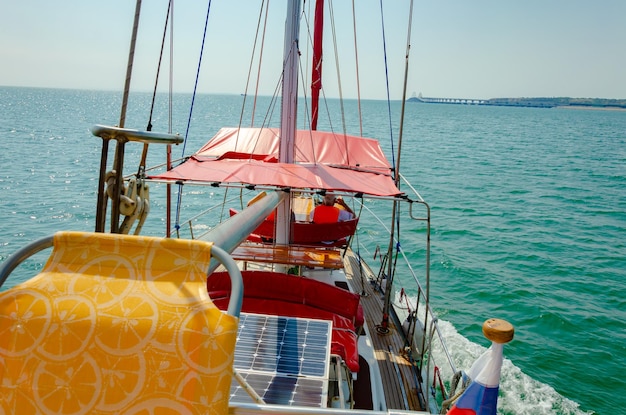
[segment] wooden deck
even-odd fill
[[[403,329],[395,325],[390,318],[388,334],[379,334],[376,329],[382,321],[382,313],[384,302],[383,295],[368,282],[376,277],[369,269],[360,269],[358,260],[353,252],[348,250],[344,259],[346,276],[354,291],[358,293],[366,293],[360,297],[364,312],[365,322],[371,336],[376,357],[383,382],[383,386],[387,408],[391,409],[421,411],[425,410],[420,403],[419,385],[410,362],[399,353],[404,347],[404,336],[398,331]],[[360,277],[363,270],[364,276]]]

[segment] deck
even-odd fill
[[[387,411],[400,410],[425,411],[423,394],[420,390],[420,384],[410,362],[401,355],[406,343],[401,329],[390,317],[388,327],[390,331],[386,334],[379,334],[375,328],[381,324],[384,301],[383,295],[369,282],[377,277],[368,267],[359,267],[359,262],[354,252],[348,248],[342,262],[339,250],[296,247],[283,247],[261,246],[253,244],[243,244],[232,253],[235,259],[246,263],[247,261],[264,263],[268,265],[276,263],[285,263],[309,267],[344,268],[346,278],[353,291],[362,294],[360,301],[363,308],[365,324],[369,332],[382,381]]]
[[[344,260],[346,277],[353,290],[358,293],[365,293],[361,297],[361,302],[364,312],[365,322],[370,332],[383,383],[385,398],[388,410],[396,409],[403,410],[421,411],[425,410],[420,403],[419,385],[410,362],[398,353],[404,348],[404,337],[400,331],[402,327],[398,327],[389,319],[389,334],[379,334],[375,328],[381,324],[384,301],[383,295],[368,282],[376,277],[369,269],[359,267],[359,261],[353,252],[348,250]],[[361,270],[364,274],[361,279]]]

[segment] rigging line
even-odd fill
[[[383,2],[384,1],[380,0],[381,24],[382,29],[384,61],[386,86],[387,100],[388,115],[389,121],[390,141],[391,147],[392,165],[394,177],[394,181],[397,174],[395,166],[395,152],[393,138],[393,132],[391,112],[390,95],[389,81],[388,66],[386,44],[385,29],[383,7]]]
[[[331,118],[331,114],[330,109],[328,105],[328,100],[325,94],[325,91],[323,87],[321,90],[324,104],[328,118],[329,130],[334,133],[335,131],[334,127],[333,126],[333,122]]]
[[[331,117],[331,113],[330,109],[328,105],[328,100],[325,94],[325,90],[323,86],[321,86],[320,91],[326,112],[328,125],[328,130],[334,134],[335,130],[333,126],[333,121]],[[306,19],[306,15],[305,17],[306,27],[309,28],[307,32],[309,44],[313,43],[311,38],[310,23],[310,19]],[[308,120],[311,127],[311,123],[312,113],[305,121],[304,127],[306,130],[306,121]],[[309,82],[305,80],[304,85],[305,85],[303,89],[306,91],[307,90],[306,86]],[[307,66],[306,74],[308,75],[309,71]],[[309,114],[308,111],[304,114]],[[306,99],[305,104],[306,106]]]
[[[352,0],[353,27],[354,45],[355,55],[356,79],[357,95],[358,115],[360,131],[360,135],[363,136],[362,118],[361,103],[360,88],[359,65],[358,53],[357,40],[356,17],[355,6],[355,2],[356,1]]]
[[[406,93],[408,77],[410,46],[412,23],[413,7],[414,1],[411,0],[410,4],[407,34],[407,39],[405,59],[405,69],[403,85],[403,93],[401,110],[399,131],[398,140],[397,161],[395,183],[398,188],[400,184],[400,167],[402,143],[404,122],[406,99]]]
[[[147,131],[152,131],[152,120],[155,103],[158,84],[164,49],[170,13],[171,8],[173,0],[168,1],[168,7],[164,27],[160,52],[157,67],[153,92],[148,122]]]
[[[209,0],[205,20],[204,30],[202,40],[197,68],[196,77],[193,91],[191,104],[189,114],[183,145],[182,154],[184,156],[187,141],[187,137],[189,132],[195,100],[199,78],[203,55],[205,42],[206,38],[209,17],[212,0]]]
[[[329,12],[330,16],[334,50],[335,58],[335,63],[337,75],[338,89],[339,93],[340,107],[340,111],[342,122],[342,129],[345,143],[347,149],[347,140],[345,137],[347,133],[346,127],[344,103],[342,89],[340,72],[339,61],[339,56],[337,46],[336,26],[335,25],[334,10],[333,6],[332,1],[329,1]],[[350,155],[347,151],[345,155],[346,159],[346,164],[350,165]]]
[[[168,121],[168,133],[172,134],[173,126],[172,116],[173,102],[173,65],[174,43],[174,7],[173,0],[170,0],[168,14],[170,22],[170,45],[169,68]],[[172,187],[169,183],[166,187],[166,233],[167,237],[171,237],[171,229],[172,193]],[[166,148],[166,156],[167,170],[171,170],[172,166],[172,146],[169,144]],[[181,191],[179,187],[179,193],[183,193]],[[178,206],[182,205],[179,201]]]
[[[256,110],[260,80],[264,46],[267,29],[267,22],[269,11],[269,0],[268,0],[266,4],[264,0],[261,4],[254,43],[250,61],[248,75],[244,92],[244,97],[241,109],[237,132],[236,131],[235,148],[237,148],[240,133],[240,129],[243,123],[243,119],[244,115],[252,69],[254,61],[255,52],[257,48],[258,36],[261,25],[261,18],[263,15],[263,9],[265,4],[265,17],[263,20],[263,27],[259,57],[257,72],[257,76],[253,101],[250,127],[254,127],[254,122]],[[267,119],[267,112],[261,127],[264,127]],[[258,138],[253,150],[254,151],[258,142]]]
[[[275,110],[276,106],[279,102],[278,98],[282,82],[282,78],[283,74],[281,73],[278,80],[273,93],[270,101],[268,105],[262,122],[259,128],[259,135],[261,134],[261,130],[269,126]],[[252,150],[250,159],[252,159],[252,154],[256,150],[256,146],[259,142],[258,137]],[[239,134],[239,131],[236,133]]]
[[[258,39],[259,29],[261,25],[261,19],[263,15],[263,9],[265,4],[266,8],[260,51],[259,54],[259,61],[258,65],[256,85],[251,113],[250,127],[254,127],[254,121],[256,110],[260,75],[264,46],[264,42],[267,24],[267,19],[269,3],[269,0],[266,3],[262,0],[260,7],[252,53],[250,57],[250,63],[244,93],[243,101],[241,107],[240,115],[237,132],[236,131],[235,148],[237,148],[240,134],[240,129],[243,123],[243,119],[245,110],[252,70]],[[224,214],[225,206],[224,204],[220,217],[220,222],[222,221]],[[229,191],[228,187],[224,193],[224,199],[225,201]]]
[[[343,97],[341,80],[340,71],[339,60],[339,56],[337,46],[337,36],[335,23],[334,12],[332,1],[329,1],[329,11],[331,23],[331,29],[333,41],[333,45],[335,57],[335,63],[337,75],[338,88],[340,103],[342,122],[343,133],[346,134],[345,112],[343,102]]]
[[[199,78],[202,60],[205,42],[212,0],[209,0],[206,13],[204,29],[199,58],[198,63],[194,87],[186,130],[184,137],[182,153],[182,157],[184,157],[188,135],[192,118],[192,116],[197,89]],[[178,188],[176,212],[175,227],[178,231],[179,227],[182,200],[182,184],[179,184]],[[171,59],[173,54],[169,54]],[[171,88],[170,93],[171,95]]]
[[[243,120],[247,98],[249,85],[250,84],[252,69],[254,61],[254,56],[256,52],[258,40],[265,1],[262,1],[259,11],[256,32],[253,45],[245,88],[244,89],[244,96],[240,114],[239,125],[241,127]],[[255,115],[259,81],[261,67],[264,47],[263,48],[267,24],[267,7],[269,7],[269,0],[268,0],[265,15],[263,30],[261,38],[261,46],[259,54],[259,62],[257,72],[257,78],[252,110],[250,127],[254,127],[254,121]],[[235,143],[236,148],[239,136],[238,134]]]
[[[302,18],[305,24],[306,29],[306,33],[307,45],[305,49],[306,51],[306,59],[301,59],[300,65],[302,68],[302,60],[306,63],[303,71],[301,68],[300,72],[305,74],[301,75],[303,85],[305,85],[303,89],[306,96],[307,87],[305,86],[309,84],[309,64],[312,60],[310,50],[311,52],[313,43],[311,35],[311,13],[312,2],[308,2],[308,11],[302,13]],[[302,129],[308,129],[307,125],[307,121],[312,118],[313,118],[313,114],[303,119]],[[306,110],[304,114],[307,114]],[[305,104],[306,106],[306,99]]]
[[[409,11],[409,18],[407,32],[407,38],[405,58],[405,69],[403,85],[403,92],[398,139],[398,144],[396,165],[395,178],[395,185],[399,190],[400,184],[400,167],[402,143],[404,121],[406,97],[406,90],[408,74],[410,46],[412,23],[413,5],[415,1],[411,0]],[[395,261],[397,262],[398,256],[401,250],[400,242],[400,205],[394,202],[394,206],[396,210],[396,224],[398,239],[396,246],[396,257]],[[429,293],[427,293],[427,304],[429,300]],[[396,263],[394,263],[394,270],[396,266]]]
[[[261,44],[261,51],[259,57],[259,62],[257,72],[257,78],[255,87],[254,102],[252,110],[252,121],[251,126],[253,125],[254,115],[256,111],[257,101],[259,90],[260,85],[261,69],[265,40],[265,36],[267,31],[267,21],[269,13],[269,0],[266,5],[265,16],[263,27],[263,34]]]
[[[168,133],[171,134],[173,129],[173,83],[174,53],[174,4],[172,0],[171,8],[170,29],[170,41],[169,72],[168,99]],[[169,146],[169,151],[171,155],[171,146]]]
[[[306,64],[302,65],[302,58],[299,62],[300,77],[301,87],[303,92],[302,101],[304,106],[303,113],[303,129],[308,131],[311,143],[314,163],[316,163],[316,156],[314,147],[312,144],[312,128],[306,128],[312,126],[312,119],[314,116],[311,110],[310,112],[307,97],[307,90],[309,69],[308,65],[309,59],[305,60]],[[310,20],[307,15],[310,15],[310,6],[308,14],[304,12],[302,14],[302,18],[305,23],[308,44],[312,45]]]
[[[328,126],[328,130],[334,133],[333,122],[331,118],[331,114],[330,110],[328,106],[328,101],[326,97],[324,88],[322,83],[319,90],[322,96],[322,100],[324,104],[326,111]],[[306,124],[307,120],[311,130],[312,128],[312,118],[314,117],[313,110],[309,113],[306,99],[304,102],[307,109],[304,113],[308,116],[304,121],[304,129],[307,129]],[[308,42],[310,45],[314,43],[311,36],[311,29],[310,18],[309,20],[305,14],[304,19],[306,23],[307,30],[307,34]],[[309,84],[308,77],[309,72],[308,64],[309,60],[307,60],[307,65],[304,78],[306,77],[307,79],[303,81],[303,88],[306,96],[307,86]],[[319,115],[319,105],[318,107],[318,117]]]
[[[397,247],[394,241],[396,221],[399,221],[399,206],[395,199],[393,203],[391,222],[390,227],[390,239],[387,252],[389,258],[388,267],[388,280],[385,289],[383,312],[383,319],[381,326],[386,328],[388,324],[389,312],[391,305],[391,295],[396,263],[392,264],[391,257],[394,251],[394,246]],[[392,162],[394,177],[394,181],[398,173],[395,166],[391,110],[389,81],[387,52],[386,47],[385,26],[384,13],[382,0],[380,1],[381,25],[382,29],[385,70],[388,114],[389,120],[390,135]],[[396,249],[396,259],[398,254]]]
[[[280,91],[282,80],[282,72],[278,80],[271,97],[271,100],[269,104],[262,123],[259,129],[262,129],[269,125],[272,118],[278,102],[279,91]]]
[[[313,159],[314,163],[317,163],[317,159],[313,143],[312,136],[312,129],[306,129],[307,121],[310,127],[312,120],[311,122],[312,115],[309,110],[307,96],[306,92],[308,83],[306,79],[306,73],[308,73],[308,68],[302,65],[300,60],[300,65],[299,65],[301,76],[300,75],[303,92],[303,103],[304,107],[303,114],[303,121],[305,129],[309,135],[311,146],[311,151],[313,155]],[[298,149],[296,147],[296,152]]]
[[[312,62],[311,51],[313,47],[313,43],[311,37],[311,22],[312,6],[313,2],[308,2],[308,9],[305,13],[303,10],[303,20],[305,23],[307,37],[306,55],[306,59],[303,59],[306,63],[303,82],[305,86],[309,84],[309,62]],[[302,129],[308,129],[307,124],[307,118],[312,118],[308,117],[303,120]]]

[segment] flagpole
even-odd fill
[[[499,386],[503,357],[503,350],[504,344],[510,342],[514,336],[514,326],[505,320],[492,318],[485,321],[482,328],[484,336],[493,342],[491,347],[476,360],[468,372],[471,382],[462,393],[444,402],[445,406],[455,402],[446,415],[496,415]]]

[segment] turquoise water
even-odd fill
[[[516,326],[516,339],[505,347],[506,358],[501,386],[500,414],[607,414],[619,412],[626,381],[622,373],[626,355],[626,162],[626,112],[408,104],[401,167],[432,208],[432,269],[433,303],[455,356],[468,366],[487,344],[481,333],[482,322],[491,316],[507,319]],[[95,123],[116,125],[119,117],[120,93],[16,88],[0,88],[0,262],[24,244],[62,229],[93,230],[95,190],[100,153],[99,142],[88,130]],[[222,125],[237,124],[241,96],[198,96],[186,154],[195,150]],[[389,150],[385,102],[365,101],[364,135],[380,137],[384,148]],[[127,127],[146,128],[149,94],[133,94]],[[176,95],[174,131],[185,132],[190,96]],[[39,256],[15,271],[15,280],[26,277],[44,261]],[[168,130],[163,104],[156,111],[154,131]],[[346,118],[347,131],[358,134],[358,121]],[[397,120],[400,103],[392,103],[393,120]],[[336,103],[330,103],[329,112],[336,114]],[[176,157],[182,153],[181,146],[173,148]]]

